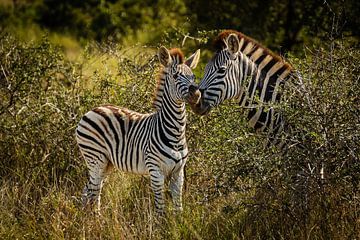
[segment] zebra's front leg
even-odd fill
[[[158,169],[155,169],[150,171],[150,174],[151,188],[154,193],[154,197],[156,212],[163,215],[165,206],[164,193],[164,186],[165,178],[163,173]]]
[[[182,211],[182,191],[184,180],[184,166],[182,166],[179,171],[172,173],[170,180],[170,186],[169,186],[175,210],[180,211]]]

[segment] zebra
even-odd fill
[[[159,50],[157,55],[162,66],[159,76],[153,102],[155,112],[144,114],[111,105],[98,106],[85,114],[80,121],[76,130],[76,140],[89,172],[89,179],[83,190],[82,200],[84,207],[89,204],[96,204],[98,212],[100,208],[100,195],[105,177],[115,168],[127,172],[150,176],[150,183],[154,196],[156,212],[164,214],[164,188],[165,182],[170,181],[169,186],[175,209],[182,211],[182,200],[181,196],[184,178],[184,168],[188,155],[188,149],[185,135],[186,121],[185,102],[196,102],[200,97],[197,87],[194,83],[194,75],[191,69],[195,68],[199,60],[200,50],[198,50],[185,61],[181,50],[175,48],[170,50],[162,46]],[[189,89],[197,94],[189,95]]]
[[[201,100],[195,104],[191,104],[192,109],[196,114],[204,115],[227,99],[236,99],[240,106],[247,110],[248,125],[257,132],[267,132],[269,137],[267,143],[275,145],[282,148],[285,142],[278,135],[285,130],[286,126],[283,116],[280,111],[274,109],[272,103],[280,102],[281,94],[281,90],[285,82],[294,75],[294,70],[292,66],[277,55],[242,33],[232,30],[225,30],[218,35],[214,42],[216,50],[215,54],[206,66],[204,76],[199,85],[199,89],[201,93]]]

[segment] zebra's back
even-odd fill
[[[144,159],[145,152],[148,146],[149,138],[149,132],[152,118],[150,114],[141,114],[127,109],[109,105],[106,105],[96,108],[85,114],[79,123],[76,132],[77,141],[83,155],[96,161],[109,161],[117,168],[123,171],[141,174],[148,174]]]

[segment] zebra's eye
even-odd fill
[[[226,69],[226,67],[221,67],[218,69],[218,73],[223,74],[225,73]]]
[[[174,79],[178,79],[178,75],[180,74],[176,73],[173,75]]]

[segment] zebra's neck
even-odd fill
[[[173,98],[171,94],[167,85],[164,86],[164,91],[162,95],[161,106],[157,110],[157,114],[160,121],[162,121],[164,128],[168,129],[168,131],[179,136],[184,134],[185,132],[186,117],[185,104],[183,101],[178,101]]]
[[[164,68],[160,73],[157,79],[157,84],[153,99],[153,107],[157,110],[161,109],[163,101],[162,102],[163,98],[165,85],[165,81],[167,72],[166,73]]]
[[[163,123],[165,128],[177,135],[184,135],[185,131],[186,116],[185,107],[185,103],[177,101],[172,97],[171,90],[166,80],[166,76],[168,73],[164,68],[158,77],[157,86],[154,97],[153,101],[153,105],[156,110],[156,114],[159,120]]]
[[[291,70],[288,64],[284,62],[281,58],[276,57],[276,58],[258,49],[258,50],[253,53],[246,54],[242,53],[239,54],[239,68],[241,73],[239,81],[241,86],[239,92],[239,97],[238,97],[240,106],[253,108],[278,101],[280,97],[279,89],[287,79],[289,77]]]
[[[290,65],[286,63],[279,58],[265,54],[261,55],[262,51],[257,50],[255,53],[247,55],[242,53],[239,54],[239,65],[240,73],[238,78],[238,82],[240,86],[239,101],[240,106],[250,109],[248,110],[247,115],[249,126],[260,132],[267,131],[272,136],[269,139],[271,143],[277,144],[278,139],[277,135],[283,131],[285,122],[284,121],[281,113],[274,109],[270,104],[280,100],[281,92],[280,90],[285,81],[289,78],[291,71]]]

